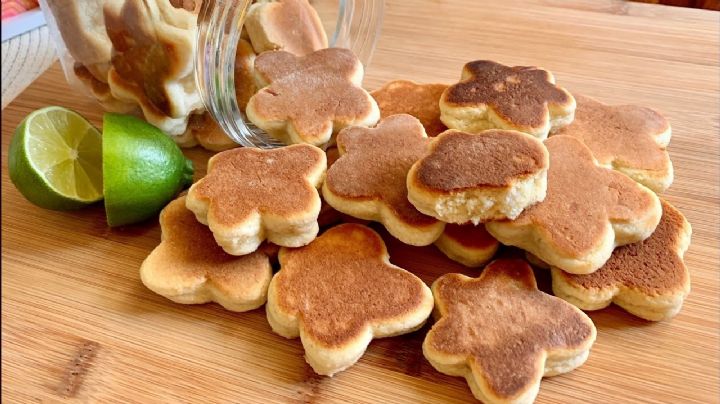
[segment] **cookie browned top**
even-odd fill
[[[424,127],[428,136],[434,137],[447,129],[440,119],[440,112],[439,101],[442,94],[448,86],[444,84],[420,84],[406,80],[397,80],[386,83],[383,87],[371,92],[380,109],[382,119],[392,115],[405,113],[418,118]]]
[[[446,104],[454,107],[491,106],[495,112],[505,120],[518,126],[529,127],[539,127],[544,125],[548,118],[548,103],[564,107],[574,103],[572,96],[564,89],[554,84],[554,79],[548,71],[535,67],[518,66],[510,67],[491,61],[479,60],[468,63],[464,66],[461,81],[449,87],[443,95],[443,100]]]
[[[436,280],[432,287],[437,309],[441,317],[428,334],[425,343],[441,354],[467,356],[470,369],[487,382],[488,387],[499,397],[510,398],[522,393],[543,376],[543,352],[557,350],[579,351],[588,349],[595,337],[595,327],[588,317],[568,303],[538,290],[532,270],[524,260],[501,259],[494,261],[487,266],[479,278],[471,278],[458,274],[447,274]]]
[[[379,235],[366,226],[355,224],[342,224],[328,230],[307,246],[295,249],[282,248],[280,254],[281,269],[274,278],[278,307],[282,312],[301,318],[304,333],[327,347],[341,346],[358,337],[368,325],[380,325],[386,322],[396,323],[420,309],[424,300],[423,282],[411,273],[389,263],[386,247]]]
[[[605,265],[596,271],[587,275],[575,275],[557,271],[569,283],[586,289],[600,289],[611,288],[619,285],[638,290],[650,296],[683,290],[689,281],[689,274],[682,257],[689,241],[690,226],[683,215],[668,202],[661,200],[663,209],[663,215],[654,233],[646,240],[616,248]]]
[[[219,289],[229,291],[235,291],[252,288],[268,276],[270,270],[269,251],[262,247],[253,253],[239,257],[228,254],[218,245],[208,227],[198,222],[192,212],[185,207],[185,197],[183,196],[171,202],[162,210],[160,217],[160,224],[162,231],[162,241],[150,256],[154,278],[163,280],[171,284],[185,280],[205,277]]]
[[[350,50],[339,48],[331,48],[318,51],[303,57],[297,57],[284,51],[265,52],[257,56],[255,63],[256,81],[267,86],[263,88],[250,99],[254,113],[260,119],[269,121],[288,120],[300,137],[307,142],[316,144],[325,141],[320,137],[333,127],[333,122],[340,122],[348,124],[372,115],[376,109],[374,101],[366,91],[360,87],[363,72],[361,63]]]
[[[657,197],[650,191],[642,187],[626,176],[618,172],[597,166],[589,149],[577,139],[569,136],[555,136],[544,141],[551,157],[548,173],[547,195],[545,200],[526,209],[510,224],[519,226],[532,225],[539,226],[544,236],[549,238],[556,247],[572,256],[580,256],[594,249],[599,241],[606,233],[611,222],[629,222],[633,219],[645,217],[657,208]]]
[[[537,173],[548,168],[548,153],[542,142],[535,138],[520,132],[505,130],[488,130],[475,134],[453,130],[449,130],[434,138],[429,153],[415,164],[413,181],[416,185],[435,192],[448,192],[465,190],[480,187],[506,187],[517,181]]]
[[[252,6],[250,13],[256,19],[260,29],[283,50],[299,56],[302,56],[327,47],[327,37],[318,14],[308,0],[278,0],[270,2],[259,2]],[[256,49],[260,52],[269,49]]]
[[[569,125],[557,130],[555,134],[572,136],[579,139],[588,146],[599,163],[606,166],[615,164],[625,167],[646,170],[668,170],[670,165],[670,160],[664,145],[660,144],[659,136],[665,134],[670,130],[670,126],[666,119],[656,111],[648,108],[632,105],[609,106],[601,103],[592,98],[580,95],[575,96],[577,104],[574,121]]]
[[[466,248],[484,249],[496,246],[498,245],[498,241],[489,234],[483,225],[475,225],[471,223],[467,223],[463,224],[447,224],[444,228],[444,236],[450,239]]]
[[[408,201],[406,181],[408,171],[414,162],[427,152],[429,141],[420,122],[415,118],[406,114],[399,114],[384,119],[374,128],[351,127],[343,130],[337,135],[337,145],[342,155],[327,172],[326,185],[330,192],[342,198],[360,201],[367,200],[383,202],[394,214],[407,223],[414,225],[429,225],[437,223],[436,219],[421,213]]]
[[[326,162],[324,152],[318,148],[310,145],[293,145],[277,149],[265,150],[253,148],[238,148],[219,153],[212,157],[208,164],[208,174],[191,188],[190,192],[195,199],[203,200],[209,203],[209,214],[217,224],[231,227],[246,220],[250,215],[258,213],[291,219],[308,211],[319,199],[318,191],[307,179],[319,170],[324,170]]]

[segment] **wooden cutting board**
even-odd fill
[[[45,105],[61,105],[78,111],[100,126],[102,111],[67,85],[59,67],[54,65],[2,112],[2,394],[6,402],[152,402],[464,402],[473,400],[464,380],[437,373],[422,356],[420,347],[427,327],[411,335],[374,341],[356,366],[331,378],[316,376],[304,361],[300,341],[281,338],[270,330],[262,309],[247,313],[230,313],[214,305],[178,306],[144,288],[137,274],[141,262],[161,238],[157,221],[117,230],[106,227],[102,205],[75,212],[52,212],[32,206],[14,188],[7,177],[7,148],[14,128],[28,112]],[[693,225],[692,244],[685,257],[694,285],[682,311],[674,320],[654,324],[639,320],[614,307],[590,314],[598,329],[598,338],[587,363],[576,372],[544,380],[537,402],[718,402],[718,299],[719,191],[718,13],[616,1],[513,1],[387,0],[383,34],[365,82],[372,89],[389,79],[406,78],[426,82],[453,82],[465,61],[486,57],[509,64],[538,64],[554,72],[559,83],[576,92],[591,95],[610,103],[636,103],[653,107],[665,113],[674,127],[670,152],[675,165],[675,182],[665,197],[681,210]],[[418,274],[429,283],[444,272],[480,273],[449,261],[432,247],[414,248],[402,245],[385,234],[393,262]],[[200,150],[187,150],[202,174],[208,153]]]

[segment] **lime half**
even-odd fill
[[[193,167],[191,160],[187,160],[175,142],[158,128],[134,116],[106,113],[103,122],[103,162],[105,205],[108,224],[113,227],[139,222],[154,216],[185,187],[192,183]]]
[[[102,140],[100,132],[81,116],[75,112],[58,106],[50,106],[35,111],[28,115],[16,129],[10,145],[8,158],[9,176],[17,188],[30,202],[45,208],[59,210],[76,209],[103,199],[102,168]]]

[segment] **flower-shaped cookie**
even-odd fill
[[[484,225],[474,225],[470,223],[464,224],[447,224],[444,228],[442,235],[434,242],[435,246],[449,258],[462,264],[468,267],[477,267],[485,264],[494,256],[499,247],[499,242],[488,233]]]
[[[143,262],[140,271],[141,280],[149,289],[178,303],[187,304],[198,304],[210,302],[217,302],[230,311],[245,311],[254,309],[264,304],[266,300],[268,286],[272,277],[272,270],[269,257],[269,251],[259,250],[251,254],[239,257],[227,254],[217,245],[209,229],[197,221],[193,213],[186,208],[184,196],[173,201],[164,208],[160,215],[160,224],[162,231],[162,241]]]
[[[246,109],[246,113],[250,121],[275,137],[287,143],[309,143],[315,145],[322,145],[331,139],[332,134],[349,125],[368,126],[375,124],[379,118],[379,110],[373,98],[360,86],[363,78],[363,65],[349,49],[335,48],[320,50],[303,57],[297,57],[290,53],[282,51],[264,52],[255,59],[255,79],[261,90],[250,99]]]
[[[297,247],[307,244],[315,238],[319,229],[317,220],[320,209],[320,198],[316,188],[320,186],[326,170],[326,157],[323,151],[311,145],[294,145],[277,149],[265,150],[250,148],[238,148],[216,154],[208,161],[208,174],[190,187],[186,201],[187,207],[194,212],[200,222],[208,225],[218,243],[228,254],[241,255],[255,251],[264,239],[281,246]]]
[[[546,194],[549,153],[541,140],[522,132],[496,129],[475,133],[447,130],[433,139],[426,155],[413,164],[407,175],[408,199],[419,211],[444,222],[460,224],[471,222],[475,224],[508,218],[514,219],[526,208],[544,199]]]
[[[474,396],[486,403],[531,403],[539,391],[541,378],[571,371],[583,364],[596,337],[596,329],[588,316],[567,302],[538,290],[532,270],[525,261],[504,259],[491,262],[477,279],[458,274],[447,274],[435,281],[432,286],[438,320],[428,333],[423,344],[423,354],[437,370],[448,375],[465,377]]]
[[[652,321],[658,321],[670,318],[679,312],[685,298],[690,290],[690,275],[682,258],[689,245],[692,231],[690,225],[682,214],[668,202],[662,201],[663,214],[660,222],[654,233],[646,240],[616,248],[605,265],[590,275],[573,275],[556,268],[552,268],[553,290],[555,295],[562,298],[584,310],[596,310],[607,307],[612,301],[634,315]]]
[[[571,273],[586,274],[595,271],[606,262],[615,247],[640,241],[650,236],[658,224],[662,211],[659,199],[653,192],[620,173],[597,165],[589,149],[577,139],[569,136],[553,136],[544,142],[551,156],[548,174],[547,196],[543,201],[526,209],[514,221],[495,221],[486,223],[487,230],[503,244],[517,246],[533,254],[542,261]]]
[[[603,104],[589,97],[576,96],[577,106],[575,118],[571,124],[558,130],[552,134],[573,136],[579,139],[589,148],[600,165],[620,171],[656,192],[662,192],[669,187],[673,179],[673,167],[666,148],[671,138],[671,128],[667,120],[659,113],[651,109],[633,105],[620,105],[612,106]]]
[[[516,66],[511,67],[490,61],[480,60],[467,63],[463,69],[460,82],[449,87],[443,94],[440,101],[441,119],[449,128],[473,132],[494,128],[516,130],[528,133],[544,140],[550,131],[568,124],[572,121],[575,108],[575,101],[571,94],[564,89],[556,85],[553,75],[548,71],[535,67]]]
[[[303,56],[328,46],[328,40],[320,18],[312,5],[306,0],[283,0],[271,1],[263,0],[255,3],[249,9],[244,27],[245,27],[256,52],[260,53],[271,50],[283,50],[299,56]]]
[[[300,337],[305,351],[306,360],[319,375],[331,375],[352,365],[359,359],[372,339],[403,334],[421,328],[433,309],[433,299],[429,288],[416,276],[390,263],[385,244],[378,234],[363,225],[343,224],[328,230],[307,246],[296,249],[281,249],[279,257],[281,269],[273,278],[268,291],[267,318],[275,332],[287,338]]]
[[[193,112],[203,108],[201,99],[195,85],[194,70],[194,47],[197,15],[181,7],[175,7],[168,1],[123,0],[119,2],[111,1],[105,2],[104,14],[107,33],[113,45],[112,67],[108,75],[108,83],[113,96],[119,100],[139,104],[146,120],[169,134],[179,136],[185,132],[189,115]]]
[[[396,80],[387,83],[377,90],[370,92],[380,108],[381,118],[404,113],[418,118],[424,127],[428,136],[434,137],[447,129],[440,119],[439,101],[442,94],[448,86],[444,84],[420,84],[405,80]]]
[[[415,118],[405,113],[384,118],[375,128],[349,127],[340,132],[337,137],[337,145],[341,156],[328,170],[327,177],[322,189],[324,200],[337,210],[357,218],[377,221],[383,224],[392,235],[407,244],[421,246],[428,245],[434,242],[442,232],[444,225],[436,219],[421,213],[408,201],[406,182],[407,174],[412,164],[426,153],[429,143],[421,123]]]

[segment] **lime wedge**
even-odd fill
[[[158,128],[134,116],[106,113],[103,120],[103,160],[105,207],[108,224],[113,227],[139,222],[153,217],[184,188],[193,183],[193,166],[191,161],[187,159],[174,141]]]
[[[28,115],[16,129],[9,150],[8,164],[10,178],[19,191],[32,203],[45,208],[57,210],[76,209],[103,199],[102,166],[102,138],[100,132],[81,116],[75,112],[62,107],[50,106],[35,111]]]

